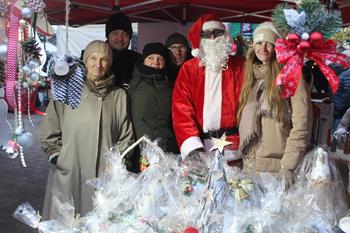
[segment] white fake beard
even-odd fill
[[[202,39],[200,45],[200,55],[201,53],[200,59],[201,65],[205,66],[207,68],[212,71],[219,71],[227,68],[227,61],[232,49],[232,40],[230,36],[231,35],[225,34],[224,35],[217,38],[213,40],[211,39]]]

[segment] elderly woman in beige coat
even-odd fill
[[[281,99],[281,90],[279,86],[274,85],[274,81],[281,68],[277,62],[274,50],[275,41],[278,37],[278,33],[271,23],[266,22],[258,26],[255,30],[253,36],[253,48],[248,49],[245,67],[245,78],[242,90],[240,96],[240,105],[238,115],[239,123],[240,145],[240,149],[243,155],[243,170],[249,172],[268,172],[285,177],[287,182],[290,184],[293,172],[299,162],[305,154],[308,147],[311,130],[312,115],[311,110],[310,90],[303,77],[300,79],[298,87],[294,96],[287,99]]]
[[[43,213],[43,217],[52,219],[56,217],[57,210],[53,204],[53,197],[61,193],[66,197],[72,194],[76,213],[84,215],[92,209],[92,197],[94,192],[94,188],[85,182],[98,176],[105,170],[105,157],[106,153],[110,147],[117,145],[120,151],[124,151],[133,139],[133,135],[132,126],[127,113],[127,98],[126,93],[115,85],[113,75],[108,75],[112,61],[112,52],[109,46],[103,41],[93,41],[86,47],[83,58],[87,71],[85,82],[80,104],[75,110],[62,103],[54,101],[50,102],[46,111],[47,115],[43,119],[40,129],[40,141],[42,146],[48,157],[50,162],[55,165],[50,168],[45,198]]]

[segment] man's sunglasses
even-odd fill
[[[211,37],[213,36],[215,38],[219,37],[223,35],[224,35],[225,31],[226,30],[216,29],[212,30],[214,31],[203,31],[200,33],[200,37],[206,39],[212,38]]]

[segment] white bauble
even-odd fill
[[[31,18],[33,13],[32,9],[27,7],[23,8],[22,7],[21,14],[24,18]]]
[[[28,74],[27,75],[31,73],[31,69],[28,65],[24,65],[22,68],[24,74]]]
[[[17,139],[17,143],[23,147],[29,147],[33,145],[34,141],[34,136],[29,132],[24,132],[24,133],[18,136]]]
[[[29,85],[28,82],[22,82],[22,87],[24,88],[28,88]]]
[[[32,72],[34,73],[31,73],[30,78],[32,81],[38,81],[40,79],[40,75],[36,72]]]
[[[0,47],[0,59],[5,60],[7,55],[7,44],[1,44]]]
[[[67,74],[68,74],[69,70],[69,66],[67,62],[64,60],[59,60],[55,63],[54,70],[55,74],[59,76],[63,76]]]
[[[40,66],[40,63],[38,61],[34,60],[30,60],[27,65],[30,67],[28,68],[35,69]]]
[[[17,127],[15,130],[15,134],[18,136],[21,135],[24,131],[23,127],[19,126],[21,127]]]
[[[306,42],[309,38],[309,34],[307,32],[303,32],[305,33],[302,33],[301,38],[302,40],[306,40]]]

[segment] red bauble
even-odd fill
[[[197,229],[193,227],[188,227],[182,232],[185,233],[199,233],[198,229]]]
[[[323,42],[324,41],[324,37],[323,37],[322,33],[318,32],[313,32],[310,36],[310,38],[309,39],[311,44],[313,45],[317,45]]]
[[[291,33],[287,35],[286,39],[288,43],[293,44],[297,44],[299,42],[300,38],[297,34],[293,33]]]
[[[307,52],[310,48],[311,47],[309,42],[307,41],[301,41],[297,47],[298,52],[303,53]]]

